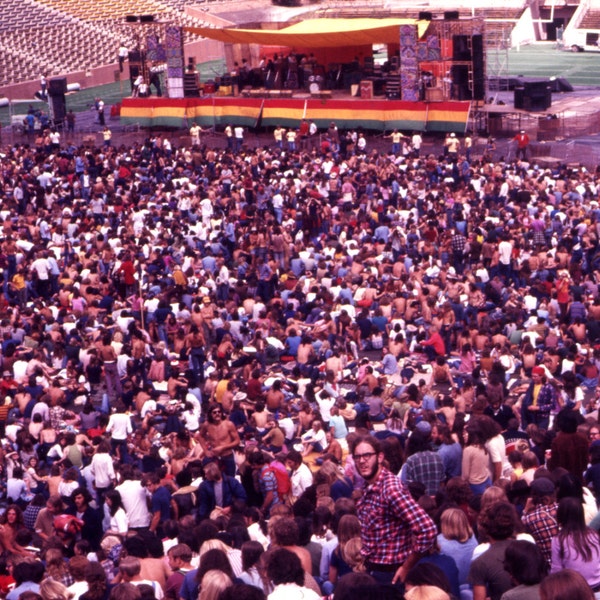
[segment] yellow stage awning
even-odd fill
[[[348,46],[360,46],[376,44],[399,43],[399,26],[404,25],[417,25],[419,38],[423,36],[430,22],[411,19],[392,19],[356,18],[358,19],[317,19],[307,20],[279,30],[222,29],[186,27],[187,31],[227,43],[237,43],[310,48],[318,48]]]

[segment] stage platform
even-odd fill
[[[412,130],[428,132],[465,132],[472,103],[466,101],[410,102],[384,99],[363,99],[347,95],[339,96],[305,97],[252,97],[211,95],[197,98],[172,99],[164,98],[128,98],[123,100],[120,113],[121,122],[126,125],[137,124],[142,127],[164,127],[185,128],[195,122],[204,127],[223,127],[229,124],[253,128],[260,127],[298,127],[302,119],[313,120],[320,129],[326,129],[333,120],[339,129],[363,129],[379,131],[389,131],[396,129],[406,132]]]

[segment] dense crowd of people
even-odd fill
[[[449,135],[439,156],[423,154],[421,135],[393,132],[389,153],[372,149],[366,133],[340,132],[334,122],[322,133],[306,122],[295,132],[276,128],[272,145],[248,147],[241,127],[232,128],[226,150],[208,147],[201,128],[193,126],[191,147],[157,133],[141,144],[121,145],[114,134],[100,147],[77,147],[49,134],[0,152],[0,270],[2,497],[0,593],[9,600],[179,600],[374,598],[485,600],[600,598],[600,434],[597,390],[600,362],[597,174],[564,166],[539,169],[524,151],[507,163],[489,142],[482,157],[468,140]]]

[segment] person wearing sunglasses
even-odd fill
[[[223,468],[225,474],[231,477],[235,476],[236,466],[233,451],[240,443],[240,439],[234,424],[228,419],[224,417],[222,407],[216,403],[209,405],[206,422],[201,427],[199,433],[199,440],[204,450],[206,459],[219,460]]]

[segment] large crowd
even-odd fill
[[[0,400],[1,469],[0,594],[8,600],[268,600],[382,598],[480,600],[551,600],[600,598],[600,434],[597,391],[600,363],[600,297],[598,293],[598,173],[561,165],[540,169],[519,140],[519,158],[506,162],[490,139],[481,156],[471,139],[448,135],[439,154],[425,154],[421,135],[392,132],[389,152],[371,148],[368,134],[339,131],[333,121],[325,132],[304,121],[298,130],[276,129],[271,144],[249,148],[242,127],[229,128],[227,149],[211,148],[201,127],[191,126],[192,146],[156,133],[140,144],[120,145],[116,134],[99,147],[66,144],[55,130],[0,152]]]

